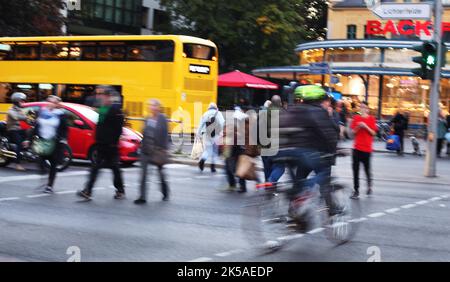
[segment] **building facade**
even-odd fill
[[[411,125],[426,125],[429,109],[430,81],[419,78],[412,73],[412,69],[418,67],[410,58],[421,55],[411,48],[422,40],[431,39],[432,27],[429,22],[412,20],[392,21],[381,21],[368,10],[363,0],[343,0],[328,8],[328,40],[305,43],[298,45],[295,51],[298,55],[299,64],[294,66],[270,67],[254,70],[253,73],[261,77],[300,81],[301,83],[316,84],[331,88],[343,94],[344,98],[355,102],[368,101],[372,113],[380,119],[390,119],[398,110],[409,113]],[[443,111],[447,113],[450,111],[450,43],[445,43],[447,59],[443,64],[441,84],[440,105]],[[310,74],[309,65],[318,62],[326,62],[331,66],[328,74],[320,75]],[[450,21],[450,7],[446,7],[444,13],[444,22]],[[450,24],[443,23],[444,39],[450,38],[447,36]]]
[[[144,34],[146,35],[159,33],[159,28],[168,23],[168,18],[163,9],[161,8],[158,0],[74,0],[72,5],[68,4],[68,9],[62,12],[67,16],[67,23],[64,29],[65,33],[75,35],[105,35]]]

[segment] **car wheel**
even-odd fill
[[[94,146],[90,149],[88,157],[89,161],[90,159],[91,165],[93,165],[97,164],[98,160],[98,150],[96,146]]]
[[[125,167],[132,167],[135,163],[135,161],[129,161],[127,162],[122,162],[122,165]]]

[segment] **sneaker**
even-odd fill
[[[47,194],[53,194],[54,192],[52,188],[53,187],[47,186],[46,186],[43,192]]]
[[[164,195],[162,199],[162,201],[169,201],[169,195]]]
[[[211,171],[212,173],[216,173],[215,165],[213,163],[211,166]]]
[[[118,200],[125,199],[125,193],[117,192],[116,193],[114,196],[114,199]]]
[[[353,199],[358,199],[359,197],[359,192],[355,191],[350,198]]]
[[[370,196],[374,193],[373,192],[372,188],[368,188],[367,193],[368,196]]]
[[[204,169],[205,159],[204,161],[203,159],[199,161],[198,165],[200,170],[203,171]]]
[[[140,205],[145,204],[147,203],[145,199],[138,199],[134,201],[134,204]]]
[[[87,191],[81,190],[83,191],[79,191],[77,192],[77,196],[78,196],[87,200],[90,200],[91,198],[91,194],[86,192]]]

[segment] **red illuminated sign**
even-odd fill
[[[401,20],[398,22],[394,22],[393,20],[389,20],[385,23],[375,20],[367,21],[366,29],[366,33],[370,35],[385,35],[388,33],[395,35],[415,35],[419,36],[423,33],[428,36],[432,36],[433,25],[431,21],[423,21]],[[442,22],[442,32],[450,31],[450,22]]]

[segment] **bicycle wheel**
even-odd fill
[[[344,244],[351,240],[356,234],[360,221],[361,212],[360,201],[351,199],[350,198],[351,191],[340,184],[333,184],[332,189],[330,194],[332,210],[328,209],[326,213],[324,213],[324,225],[326,237],[332,242],[338,245]]]
[[[242,215],[241,228],[244,235],[251,246],[265,252],[273,252],[285,246],[296,237],[296,232],[294,228],[295,224],[290,225],[288,214],[289,202],[285,193],[270,192],[261,190],[257,194],[249,198],[242,210]]]

